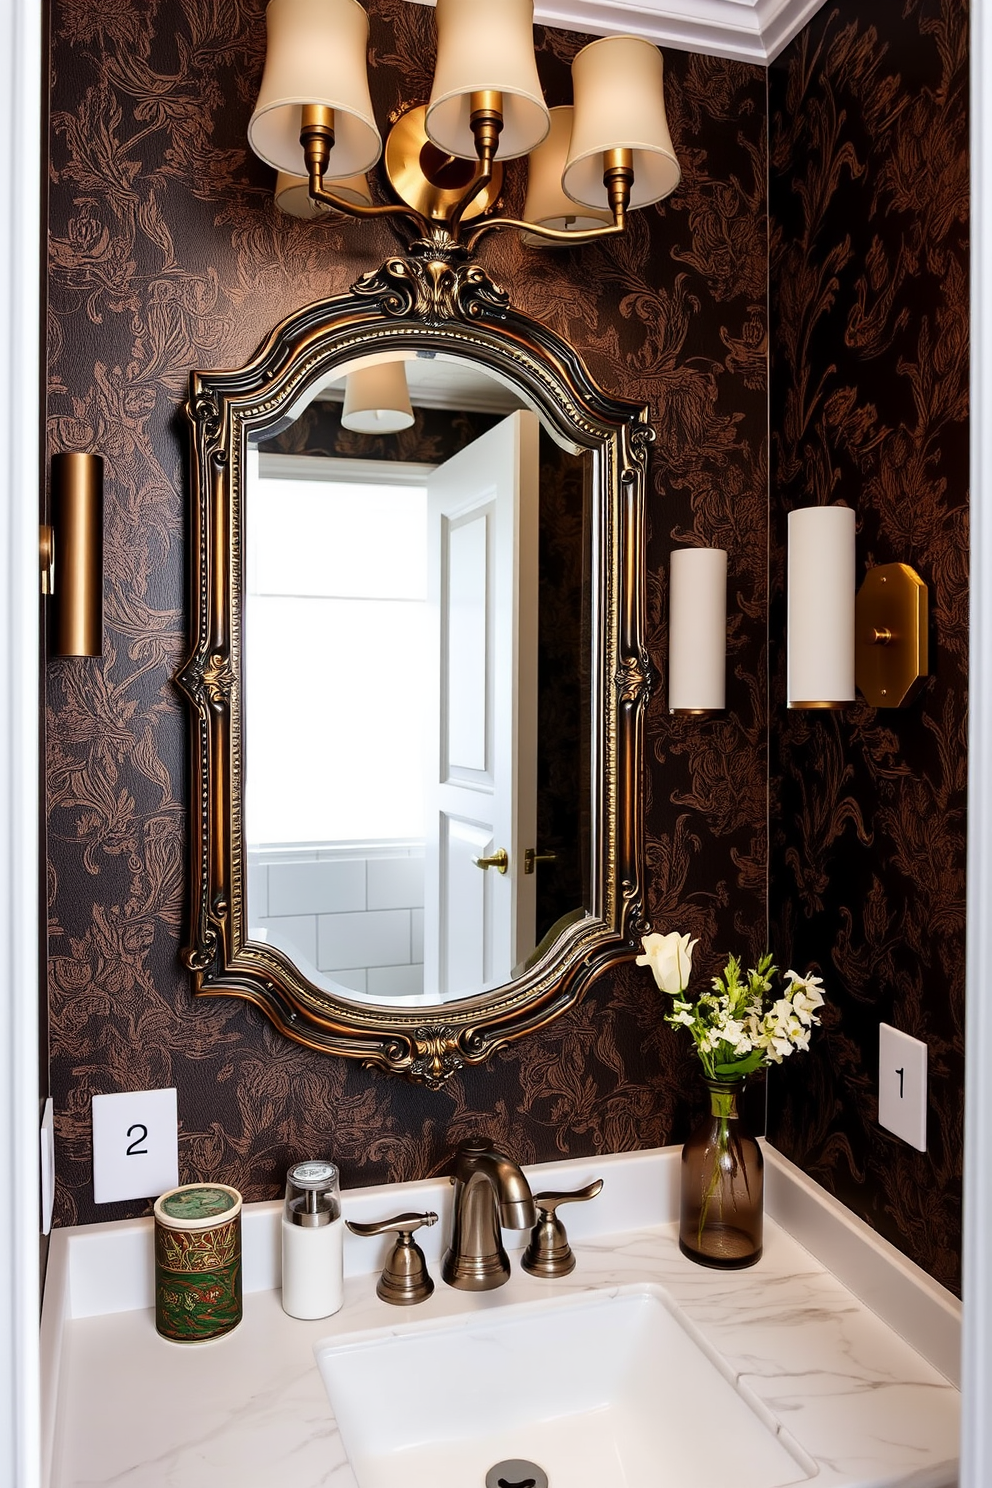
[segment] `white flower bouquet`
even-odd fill
[[[787,971],[778,997],[772,979],[779,973],[768,953],[746,972],[737,958],[731,954],[721,975],[712,979],[712,991],[702,993],[694,1003],[682,997],[691,973],[693,949],[697,941],[673,931],[667,934],[652,933],[642,938],[643,952],[635,964],[650,966],[658,989],[673,997],[672,1010],[664,1015],[666,1023],[688,1028],[707,1078],[718,1081],[740,1080],[763,1066],[779,1064],[796,1050],[807,1050],[812,1028],[821,1022],[817,1011],[824,1003],[821,979],[812,974],[802,978],[792,970]]]

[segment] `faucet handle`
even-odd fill
[[[370,1237],[396,1231],[397,1239],[388,1257],[376,1289],[381,1300],[394,1305],[411,1305],[427,1299],[433,1293],[434,1283],[429,1275],[423,1251],[412,1239],[413,1232],[423,1226],[433,1226],[438,1220],[438,1213],[432,1211],[424,1213],[404,1213],[390,1219],[369,1223],[346,1221],[348,1229],[359,1237]]]
[[[556,1212],[559,1205],[567,1202],[584,1201],[596,1197],[603,1189],[603,1180],[598,1178],[580,1190],[569,1192],[544,1192],[533,1196],[539,1216],[521,1263],[523,1268],[531,1274],[547,1278],[569,1275],[577,1264],[564,1228]]]

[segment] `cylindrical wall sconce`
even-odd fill
[[[721,549],[683,548],[672,551],[670,569],[669,653],[669,711],[674,714],[696,715],[725,708],[727,552]]]
[[[789,708],[838,709],[855,700],[855,513],[851,508],[834,505],[808,507],[790,512],[788,519],[787,698]]]
[[[54,607],[48,652],[58,656],[101,656],[103,647],[103,457],[88,453],[70,452],[53,455],[51,463],[51,524],[54,534]]]

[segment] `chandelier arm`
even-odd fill
[[[625,214],[619,213],[612,224],[593,229],[579,230],[556,229],[514,218],[494,218],[482,221],[473,231],[466,243],[467,251],[472,252],[478,239],[489,230],[512,227],[557,243],[577,245],[623,235],[626,230],[627,223]]]
[[[470,124],[479,161],[480,173],[475,176],[451,211],[448,223],[449,229],[457,241],[462,215],[470,204],[492,180],[495,156],[503,126],[503,97],[498,90],[472,93],[470,103]]]
[[[446,224],[453,237],[457,240],[462,216],[476,196],[488,186],[492,179],[493,171],[493,161],[491,157],[489,159],[480,161],[481,171],[467,186],[462,196],[450,211]]]
[[[311,199],[329,206],[346,215],[358,218],[372,218],[388,216],[403,216],[415,225],[419,233],[427,233],[430,224],[415,209],[401,204],[373,205],[367,206],[349,201],[338,196],[324,186],[321,176],[317,173],[311,173],[308,188]]]

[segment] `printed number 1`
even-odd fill
[[[126,1149],[126,1155],[148,1155],[148,1148],[138,1145],[148,1139],[148,1129],[146,1125],[137,1123],[129,1127],[126,1134],[130,1139],[136,1133]]]
[[[899,1098],[903,1100],[904,1094],[903,1084],[904,1078],[904,1068],[900,1068],[895,1071],[899,1078],[899,1082],[900,1086],[899,1091]]]

